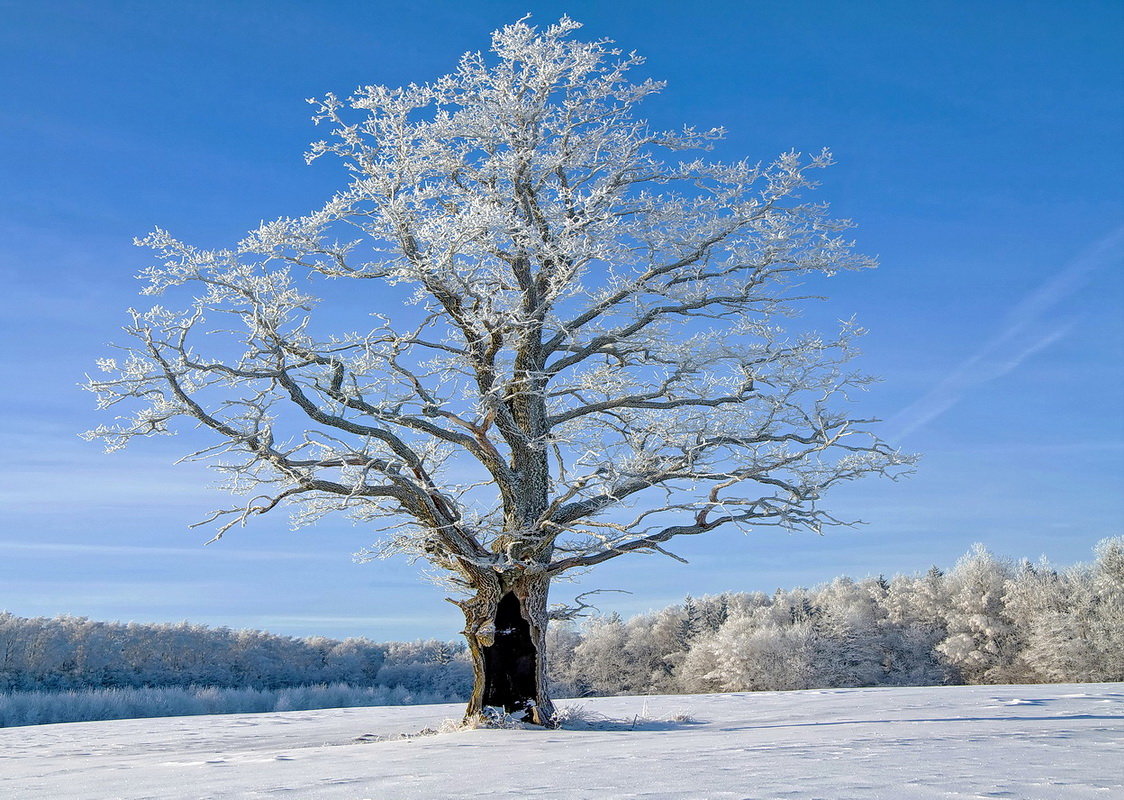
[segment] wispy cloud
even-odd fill
[[[1083,288],[1097,271],[1124,259],[1124,226],[1121,226],[1089,247],[1068,263],[1056,274],[1019,302],[1004,318],[1003,327],[974,353],[949,373],[926,394],[895,415],[888,423],[890,440],[900,440],[922,428],[952,408],[972,389],[1009,373],[1033,356],[1066,336],[1076,323],[1072,320],[1050,319],[1050,312],[1062,301]]]

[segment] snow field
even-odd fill
[[[0,730],[0,797],[22,800],[73,798],[338,798],[390,800],[417,798],[667,798],[744,799],[823,798],[895,800],[941,798],[1009,798],[1020,800],[1114,799],[1124,797],[1124,684],[1037,685],[854,689],[682,696],[593,698],[559,703],[583,708],[569,730],[465,730],[399,739],[460,715],[461,705],[384,707],[58,724]]]

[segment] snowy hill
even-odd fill
[[[472,730],[401,738],[460,715],[460,705],[365,708],[59,724],[0,730],[0,798],[298,798],[595,798],[877,798],[885,800],[994,797],[1051,800],[1124,797],[1124,684],[1095,684],[854,689],[682,696],[598,698],[560,703],[563,708],[581,706],[585,720],[563,730]]]

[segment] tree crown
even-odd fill
[[[177,418],[193,420],[216,434],[216,444],[192,455],[212,461],[247,502],[215,513],[220,531],[286,504],[303,524],[338,509],[390,531],[372,552],[419,555],[462,579],[477,569],[523,569],[554,575],[632,552],[663,552],[666,540],[736,523],[818,529],[838,521],[819,505],[831,485],[872,473],[898,475],[912,460],[887,445],[847,411],[849,393],[872,379],[847,368],[859,328],[847,322],[836,336],[788,335],[781,324],[808,299],[798,288],[807,275],[873,267],[841,234],[849,226],[801,197],[831,156],[785,153],[769,164],[702,159],[722,130],[656,131],[634,114],[636,105],[663,85],[628,80],[640,57],[572,36],[580,25],[565,18],[541,30],[522,20],[493,33],[491,54],[467,53],[453,73],[426,85],[362,87],[346,100],[330,94],[314,104],[332,136],[314,144],[308,158],[338,155],[349,170],[348,186],[310,215],[264,223],[232,249],[197,250],[159,229],[137,242],[156,251],[160,262],[144,271],[148,293],[190,292],[185,310],[132,311],[124,358],[100,362],[110,376],[87,382],[103,407],[132,404],[132,414],[87,433],[114,450],[138,436],[168,434]],[[298,275],[368,282],[376,323],[369,329],[320,336],[312,321],[315,298],[295,282]],[[378,300],[378,285],[408,287],[412,305],[392,310]]]

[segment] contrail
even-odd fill
[[[953,370],[925,395],[895,415],[888,423],[890,440],[900,440],[928,424],[951,408],[973,387],[1007,374],[1033,355],[1066,336],[1076,321],[1052,322],[1044,318],[1054,306],[1083,287],[1095,272],[1124,258],[1124,224],[1089,247],[1062,268],[1057,274],[1020,301],[1006,316],[1003,328],[978,350]]]

